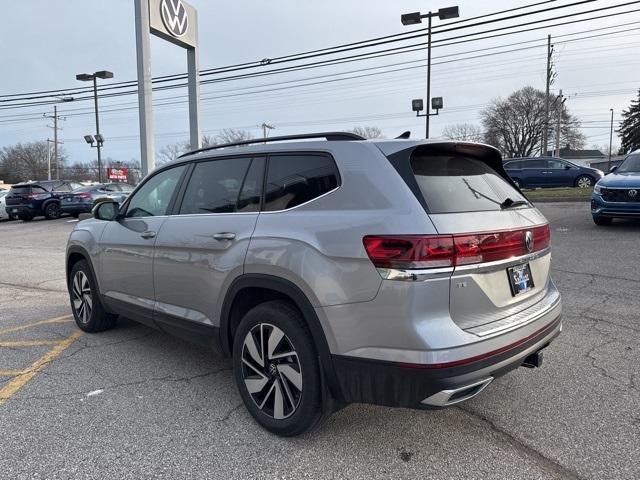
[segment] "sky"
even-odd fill
[[[624,0],[598,0],[589,3],[487,25],[446,32],[440,30],[496,18],[488,17],[454,25],[455,20],[435,20],[431,95],[444,97],[444,108],[431,121],[432,137],[438,137],[446,125],[465,122],[479,124],[479,111],[492,100],[527,85],[544,89],[546,61],[546,35],[552,34],[557,78],[551,92],[563,90],[569,110],[581,119],[588,146],[608,144],[610,108],[614,109],[615,125],[640,87],[640,2],[597,13],[567,18],[563,21],[632,10],[638,12],[436,48],[436,40],[629,2]],[[421,51],[276,75],[206,84],[201,87],[201,125],[204,134],[214,135],[224,128],[241,128],[259,137],[263,121],[275,126],[271,135],[350,129],[356,126],[377,126],[390,138],[410,129],[413,137],[424,137],[424,120],[410,111],[411,99],[425,97],[426,52]],[[244,0],[232,2],[193,0],[189,2],[198,10],[200,69],[243,63],[411,31],[425,26],[406,27],[400,23],[400,14],[459,5],[461,20],[539,2],[518,0],[341,0],[306,1],[294,0]],[[5,19],[0,37],[0,95],[87,87],[74,76],[105,69],[114,72],[114,80],[99,81],[101,85],[137,79],[133,0],[24,0],[3,6]],[[139,159],[137,95],[100,99],[100,129],[106,140],[102,156],[117,160]],[[153,93],[156,151],[168,144],[188,140],[187,91],[183,88]],[[54,137],[43,114],[52,114],[52,105],[9,109],[0,103],[0,147]],[[92,100],[60,103],[57,112],[66,118],[59,135],[71,163],[91,161],[97,153],[84,142],[83,135],[95,132]],[[186,72],[186,51],[161,39],[151,37],[152,74],[158,76]],[[579,0],[557,0],[501,16],[572,4]],[[564,20],[560,19],[535,26],[550,25]],[[365,51],[387,48],[395,44],[375,47]],[[327,80],[332,81],[314,85],[307,84]]]

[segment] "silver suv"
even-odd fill
[[[529,203],[503,170],[500,153],[490,146],[470,143],[397,140],[367,141],[350,133],[332,133],[275,138],[215,147],[193,152],[149,174],[122,205],[105,201],[94,208],[94,219],[79,222],[69,237],[66,260],[69,294],[78,327],[92,333],[113,327],[118,314],[214,348],[231,357],[238,389],[247,409],[261,426],[279,435],[297,435],[313,427],[324,417],[352,401],[423,409],[449,406],[474,397],[496,378],[519,366],[540,366],[543,349],[561,332],[561,298],[550,277],[550,230],[546,219]]]

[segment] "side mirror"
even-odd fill
[[[619,167],[615,165],[611,167],[609,171],[611,173],[615,172],[618,168]]]
[[[572,168],[570,165],[565,165],[564,168],[566,170],[568,170]]]
[[[116,219],[118,215],[119,209],[119,204],[116,202],[108,200],[101,201],[93,208],[92,213],[94,218],[99,220],[112,221]]]

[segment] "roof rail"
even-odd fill
[[[344,132],[326,132],[322,133],[314,133],[293,135],[274,137],[255,139],[246,140],[235,142],[210,146],[191,151],[181,155],[177,158],[180,158],[202,152],[229,147],[266,143],[281,141],[304,139],[324,138],[328,141],[342,141],[365,140],[365,138],[354,133]]]

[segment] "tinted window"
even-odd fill
[[[533,159],[529,160],[523,161],[523,168],[538,169],[542,169],[546,168],[546,164],[545,160],[541,159]]]
[[[616,172],[640,172],[640,154],[633,154],[628,156],[620,166]]]
[[[550,159],[546,161],[546,168],[551,169],[564,169],[567,164],[561,160],[555,159]]]
[[[242,212],[250,212],[259,211],[263,184],[263,179],[265,160],[264,158],[254,158],[246,175],[244,181],[238,200],[237,211]]]
[[[411,165],[417,182],[430,212],[436,213],[471,212],[477,211],[500,210],[500,204],[510,197],[513,201],[526,200],[498,174],[486,164],[476,159],[459,156],[430,156],[417,154],[411,160]]]
[[[226,213],[236,211],[236,206],[245,176],[251,162],[251,158],[233,158],[202,162],[196,164],[184,197],[179,214]]]
[[[333,159],[329,156],[298,154],[294,155],[275,155],[269,157],[264,210],[273,211],[288,209],[309,201],[336,188],[339,182],[339,175]]]
[[[169,204],[181,177],[186,167],[184,164],[180,166],[165,170],[151,177],[130,199],[127,210],[126,217],[137,217],[167,215]]]
[[[30,193],[31,189],[31,186],[27,185],[28,186],[15,186],[11,187],[10,191],[12,195],[19,195],[26,194]]]
[[[512,161],[505,163],[505,165],[504,165],[506,169],[521,169],[522,167],[522,161]]]

